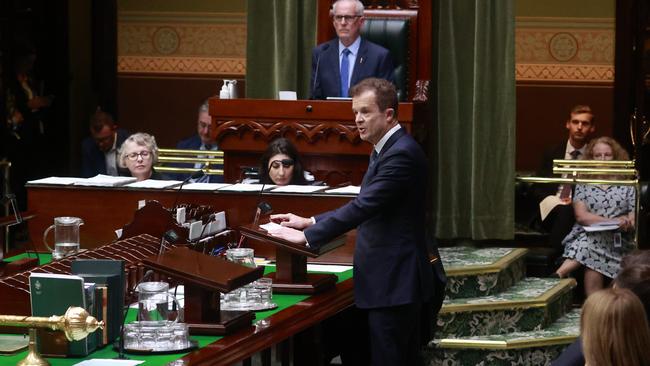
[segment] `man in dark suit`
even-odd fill
[[[412,365],[420,363],[420,326],[422,313],[429,314],[435,289],[432,267],[430,263],[425,235],[425,204],[427,168],[426,157],[418,144],[399,124],[397,118],[397,93],[393,84],[384,79],[368,78],[351,88],[352,106],[360,138],[373,144],[373,153],[358,196],[350,202],[338,209],[309,218],[288,214],[271,215],[271,219],[283,226],[270,234],[297,243],[304,243],[310,247],[318,247],[352,229],[357,228],[356,246],[354,256],[354,289],[356,306],[364,311],[368,323],[372,365]]]
[[[197,134],[196,134],[179,142],[175,148],[185,150],[204,150],[209,151],[218,149],[217,142],[211,137],[212,121],[209,112],[209,107],[208,100],[205,100],[198,109],[197,126]],[[223,181],[223,175],[207,175],[199,178],[199,182],[222,183]],[[178,174],[173,178],[182,180],[187,178],[190,174]],[[193,168],[201,168],[200,163]]]
[[[325,99],[329,97],[348,97],[348,89],[365,78],[374,77],[386,79],[392,82],[394,69],[393,62],[388,50],[360,37],[360,31],[364,21],[363,12],[364,8],[362,2],[355,0],[338,0],[333,4],[331,13],[333,20],[333,24],[337,34],[337,38],[319,45],[312,50],[311,99]]]
[[[586,145],[595,131],[594,116],[590,107],[585,105],[577,105],[570,111],[570,117],[565,123],[568,134],[567,140],[544,151],[541,167],[537,174],[543,177],[553,177],[553,159],[583,159]],[[541,184],[536,186],[534,192],[536,198],[539,203],[549,196],[558,196],[563,203],[554,207],[542,221],[542,225],[549,233],[549,240],[551,247],[555,249],[559,256],[562,252],[562,241],[569,232],[575,222],[575,218],[571,201],[571,186],[566,187],[555,184]]]
[[[118,128],[113,118],[110,114],[99,109],[91,116],[90,123],[90,136],[86,138],[82,141],[82,166],[81,177],[91,177],[100,174],[117,176],[118,175],[130,175],[129,171],[119,167],[118,160],[118,151],[122,144],[128,137],[130,133],[123,129]]]

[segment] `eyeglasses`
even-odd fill
[[[276,169],[280,168],[281,164],[284,168],[288,168],[294,165],[294,161],[291,159],[284,159],[280,160],[275,160],[270,163],[271,168]]]
[[[362,16],[360,15],[334,15],[333,17],[335,22],[340,23],[342,23],[344,20],[349,23],[354,22],[359,18]]]
[[[144,160],[145,160],[151,157],[151,152],[147,150],[144,151],[131,153],[126,155],[126,156],[129,160],[134,161],[138,159],[138,157],[140,157]]]

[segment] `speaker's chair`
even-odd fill
[[[387,18],[366,18],[361,31],[362,37],[374,43],[381,45],[389,50],[395,67],[394,74],[394,80],[398,90],[398,96],[400,101],[405,101],[410,97],[408,92],[409,78],[409,67],[408,63],[409,59],[409,19]]]
[[[428,88],[433,69],[432,64],[432,1],[404,0],[384,0],[380,2],[365,0],[364,25],[361,30],[362,36],[390,50],[396,68],[394,74],[399,93],[400,101],[426,101],[428,97]],[[317,0],[318,12],[317,39],[318,44],[328,41],[336,36],[330,14],[331,6],[334,0]]]

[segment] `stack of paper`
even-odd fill
[[[119,186],[135,182],[137,179],[133,177],[111,176],[99,174],[99,175],[89,178],[81,180],[74,182],[74,185],[87,186],[99,186],[106,187]]]
[[[324,186],[302,185],[287,185],[285,186],[279,186],[273,189],[272,192],[289,193],[311,193],[321,191],[330,187]]]
[[[217,189],[220,191],[224,191],[247,192],[260,192],[263,187],[265,191],[276,187],[276,185],[266,184],[246,184],[238,183],[236,184],[230,185]]]
[[[609,220],[586,226],[583,225],[584,231],[588,232],[609,231],[619,229],[620,225],[618,220]]]
[[[32,184],[38,184],[59,185],[71,185],[80,180],[84,180],[84,178],[74,177],[49,177],[40,179],[26,182]]]
[[[348,186],[332,189],[325,191],[326,193],[337,194],[357,194],[357,196],[360,192],[360,186],[348,185],[350,186]]]
[[[147,179],[147,180],[131,183],[126,185],[127,187],[136,188],[144,188],[161,189],[173,187],[180,185],[183,181],[173,180],[161,180]]]

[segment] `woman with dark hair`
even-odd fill
[[[261,159],[260,170],[260,183],[267,184],[273,184],[281,186],[288,185],[303,185],[308,184],[304,172],[297,150],[293,144],[287,138],[279,138],[272,141],[267,148]]]

